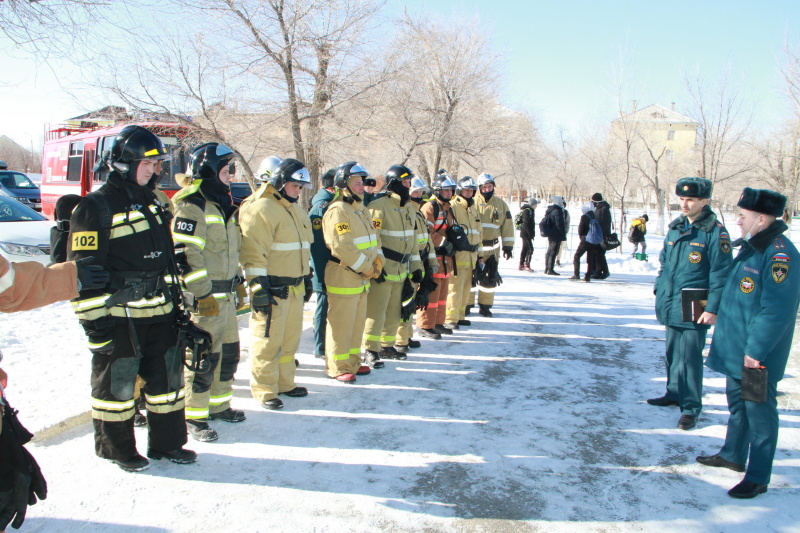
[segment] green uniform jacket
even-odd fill
[[[655,283],[656,297],[656,315],[661,324],[668,326],[696,329],[697,323],[683,321],[681,309],[681,289],[686,288],[709,289],[709,295],[705,310],[718,315],[722,290],[732,261],[730,238],[728,231],[717,219],[712,210],[707,205],[691,225],[685,230],[686,218],[683,214],[671,222],[660,256],[660,269]]]
[[[786,223],[777,219],[770,227],[760,232],[744,243],[731,268],[723,292],[720,312],[706,365],[710,368],[736,379],[740,379],[745,354],[757,360],[768,369],[769,381],[775,383],[782,379],[791,348],[800,297],[800,254],[792,243],[782,234],[786,229]]]

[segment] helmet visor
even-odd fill
[[[414,176],[411,183],[410,190],[411,192],[420,191],[429,191],[430,189],[429,187],[420,177]]]
[[[369,176],[368,172],[367,171],[364,167],[357,163],[351,167],[350,172],[350,176],[358,176],[365,177]]]
[[[288,178],[287,182],[294,182],[299,183],[302,187],[307,188],[312,188],[311,178],[309,173],[307,169],[304,167],[297,170]]]

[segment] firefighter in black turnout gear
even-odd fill
[[[148,416],[148,457],[183,464],[196,462],[196,453],[182,448],[188,439],[184,416],[183,357],[177,345],[179,336],[183,338],[191,326],[178,308],[177,280],[173,276],[174,262],[172,241],[169,231],[170,216],[147,185],[159,177],[162,161],[169,158],[163,143],[155,134],[140,126],[127,126],[115,137],[109,154],[94,171],[109,171],[108,180],[100,189],[87,195],[76,208],[71,218],[68,258],[74,261],[89,256],[110,273],[111,280],[105,288],[80,290],[72,305],[86,333],[92,356],[92,411],[97,456],[111,460],[125,471],[140,471],[150,466],[148,460],[137,452],[134,431],[134,384],[138,373],[146,382],[143,388]]]

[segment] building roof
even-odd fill
[[[67,121],[73,121],[104,120],[108,120],[128,117],[127,111],[124,107],[109,105],[97,110],[91,111],[82,115],[67,119]]]
[[[673,124],[683,124],[699,126],[699,123],[688,117],[680,114],[672,110],[657,104],[653,104],[625,115],[614,121],[615,122],[623,119],[634,122]]]

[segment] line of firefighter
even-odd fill
[[[149,457],[183,464],[196,461],[195,453],[183,448],[187,432],[175,424],[183,419],[192,438],[206,442],[219,438],[209,421],[244,422],[245,412],[230,408],[233,377],[240,361],[236,311],[247,307],[247,285],[250,295],[251,393],[266,410],[284,406],[278,396],[303,397],[308,390],[295,384],[296,352],[300,341],[303,305],[316,290],[318,307],[315,317],[316,352],[326,357],[326,375],[346,384],[384,365],[380,358],[405,359],[408,348],[421,346],[411,338],[414,309],[420,308],[417,324],[421,335],[436,339],[466,324],[474,269],[493,287],[500,234],[507,259],[513,244],[513,224],[506,204],[492,195],[494,180],[487,174],[454,182],[445,172],[436,177],[430,202],[421,201],[427,186],[406,167],[397,164],[386,172],[386,190],[367,207],[363,201],[366,170],[354,161],[327,172],[309,217],[297,203],[302,188],[312,186],[306,167],[295,159],[266,158],[257,173],[262,184],[238,211],[231,201],[228,185],[238,157],[226,146],[211,142],[192,150],[184,188],[174,196],[174,217],[152,186],[166,152],[157,137],[133,125],[121,132],[101,162],[110,177],[106,186],[76,208],[70,233],[69,258],[96,257],[111,274],[112,282],[106,289],[83,291],[72,303],[86,331],[93,356],[93,411],[97,454],[132,472],[147,468],[149,462],[137,452],[133,431],[135,378],[141,375],[149,429]],[[482,315],[490,316],[492,293],[478,297]],[[208,359],[199,364],[195,348],[208,339]],[[189,300],[192,324],[181,323],[181,307]],[[187,364],[182,377],[176,362],[184,355]],[[175,296],[179,276],[184,298]],[[171,217],[171,243],[165,230]],[[482,194],[474,199],[479,183]]]

